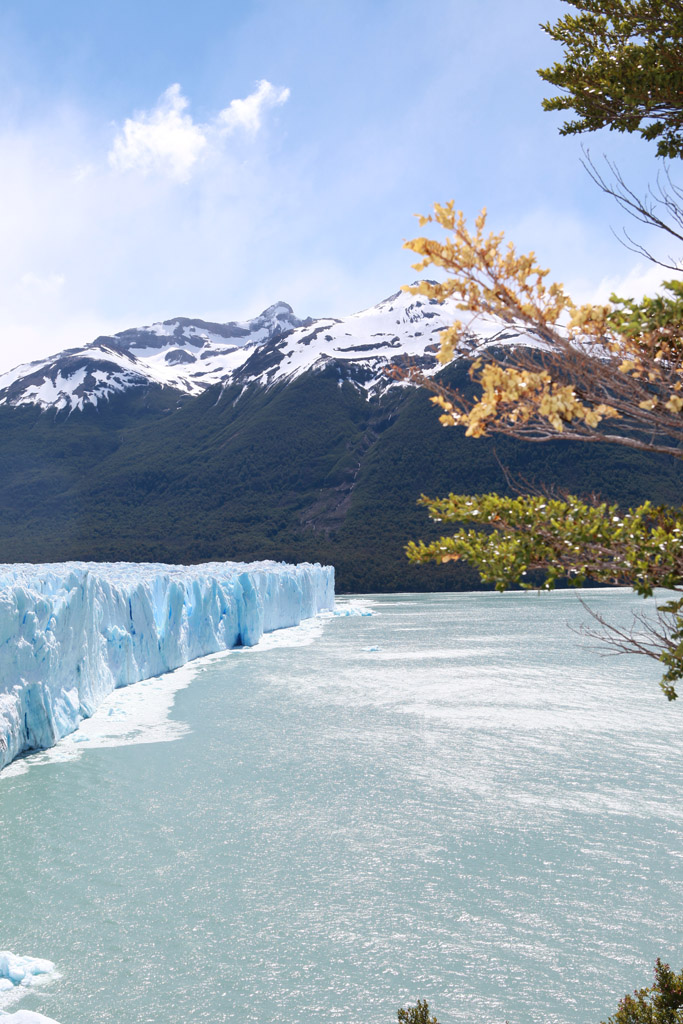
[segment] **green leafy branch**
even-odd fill
[[[638,132],[646,140],[657,140],[657,156],[675,158],[683,155],[683,112],[681,108],[683,89],[683,64],[680,59],[680,49],[683,38],[683,10],[678,0],[566,0],[581,13],[566,15],[553,25],[548,23],[541,26],[547,34],[565,47],[564,60],[538,72],[541,78],[563,90],[565,94],[544,100],[543,109],[559,111],[573,110],[578,119],[565,122],[560,130],[565,135],[595,130],[605,127],[622,132]]]
[[[419,564],[434,562],[441,564],[462,559],[476,567],[483,582],[492,584],[501,592],[516,584],[528,590],[538,585],[529,581],[529,573],[544,572],[545,578],[538,589],[551,590],[561,579],[578,588],[588,580],[613,585],[628,585],[643,597],[651,596],[656,587],[683,592],[683,511],[646,503],[624,512],[615,504],[586,501],[571,495],[561,499],[538,496],[503,497],[496,494],[452,495],[436,500],[423,495],[420,500],[435,522],[454,523],[459,529],[430,543],[410,542],[406,549],[409,560]],[[658,606],[658,626],[651,626],[652,645],[637,640],[614,629],[621,650],[636,650],[659,660],[668,668],[661,685],[670,701],[678,697],[672,684],[683,676],[683,597]]]

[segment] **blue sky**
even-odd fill
[[[412,0],[125,0],[2,0],[0,7],[0,262],[0,370],[126,327],[182,315],[222,320],[246,317],[283,298],[302,316],[344,315],[375,303],[415,276],[401,242],[419,231],[412,215],[451,198],[472,217],[486,204],[492,228],[503,229],[524,249],[532,248],[579,297],[605,295],[615,286],[636,292],[657,282],[659,271],[618,244],[610,232],[627,218],[594,186],[580,166],[580,140],[557,135],[558,117],[540,110],[547,88],[534,72],[561,54],[537,24],[568,11],[559,0],[432,0],[428,5]],[[606,132],[584,139],[594,156],[611,155],[637,189],[655,177],[653,150],[638,140]]]

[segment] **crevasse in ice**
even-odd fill
[[[265,632],[292,625],[334,606],[334,569],[320,564],[248,563],[208,563],[192,567],[157,564],[72,562],[41,565],[22,564],[0,565],[0,769],[26,750],[47,748],[77,727],[113,689],[175,669],[195,658],[239,645],[253,646]]]

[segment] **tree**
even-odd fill
[[[576,305],[559,283],[547,283],[548,271],[539,266],[533,253],[518,256],[512,243],[505,247],[503,234],[485,233],[485,210],[470,232],[463,216],[450,204],[435,206],[434,216],[420,218],[422,224],[434,221],[453,234],[443,242],[420,237],[405,244],[422,257],[415,270],[436,265],[449,275],[444,282],[423,281],[409,290],[441,301],[452,296],[472,316],[494,316],[526,333],[526,343],[503,352],[499,359],[484,351],[469,325],[459,321],[442,334],[439,360],[447,363],[455,354],[472,359],[470,375],[479,389],[473,397],[415,371],[395,371],[433,390],[443,426],[464,426],[469,437],[497,433],[541,443],[562,436],[569,440],[618,445],[683,458],[683,283],[668,281],[665,295],[637,302],[613,296],[609,305]],[[661,586],[683,594],[683,510],[656,508],[648,503],[625,512],[596,498],[536,496],[513,499],[492,495],[452,495],[445,499],[421,498],[435,521],[460,524],[456,533],[427,545],[410,543],[406,551],[413,562],[467,560],[477,567],[483,580],[503,589],[515,584],[529,585],[524,578],[536,569],[546,571],[545,588],[550,590],[560,578],[580,587],[586,580],[629,585],[645,597]],[[642,640],[642,619],[629,634],[615,628],[610,636],[619,650],[645,653],[666,665],[661,686],[670,701],[678,697],[673,682],[683,677],[683,597],[661,604],[647,640]]]
[[[683,1024],[683,970],[678,975],[658,959],[655,968],[655,982],[653,987],[636,990],[633,995],[624,995],[615,1014],[609,1018],[607,1024]]]
[[[683,62],[680,55],[683,42],[683,9],[679,0],[564,0],[581,13],[567,15],[552,25],[548,23],[541,28],[565,47],[564,60],[538,72],[544,80],[564,90],[565,94],[544,100],[545,110],[573,110],[579,118],[564,123],[560,133],[564,135],[596,130],[605,126],[621,132],[638,132],[647,140],[657,140],[657,155],[664,157],[683,156],[683,113],[680,106],[683,89]]]
[[[640,301],[614,296],[604,305],[577,305],[559,282],[548,282],[549,271],[539,265],[533,252],[520,255],[502,233],[486,232],[486,210],[479,215],[472,230],[453,202],[435,205],[433,215],[419,218],[421,226],[433,222],[448,233],[443,241],[420,236],[404,244],[421,257],[414,269],[436,267],[446,275],[442,282],[424,281],[407,289],[440,301],[453,297],[471,321],[459,321],[441,335],[440,361],[446,363],[456,355],[470,360],[475,394],[460,392],[414,369],[393,371],[432,390],[443,426],[461,426],[472,438],[496,433],[536,442],[558,439],[617,445],[683,459],[683,282],[665,281],[662,295]],[[635,509],[621,510],[595,497],[543,494],[512,499],[493,495],[451,495],[444,499],[421,498],[435,521],[457,524],[456,532],[431,544],[408,544],[407,555],[415,562],[467,559],[479,569],[482,579],[502,590],[514,584],[528,586],[528,573],[542,570],[548,590],[561,578],[578,587],[587,580],[629,585],[646,597],[658,586],[683,594],[683,509],[657,508],[647,503]],[[606,124],[618,130],[640,132],[683,155],[683,70],[672,68],[670,39],[683,39],[683,11],[677,3],[654,0],[577,0],[572,5],[584,13],[564,18],[547,31],[566,45],[566,62],[540,74],[574,92],[570,97],[545,103],[552,109],[576,109],[584,118],[562,131],[592,130]],[[683,596],[660,605],[644,639],[642,616],[630,632],[612,628],[610,638],[619,650],[648,654],[665,664],[662,688],[671,701],[677,696],[673,683],[683,677]],[[521,333],[522,343],[497,353],[482,345],[471,327],[477,316],[496,317]],[[641,219],[655,224],[658,216],[652,204],[639,202],[619,177],[614,196]],[[673,185],[659,200],[675,223],[683,225],[683,211],[676,203],[682,191]],[[641,122],[656,112],[660,120],[641,130]],[[659,224],[680,241],[680,232]],[[653,100],[643,107],[644,94]]]
[[[430,1016],[429,1009],[427,1001],[418,1001],[415,1007],[402,1008],[398,1010],[398,1020],[399,1024],[439,1024],[434,1016]]]

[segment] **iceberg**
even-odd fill
[[[309,564],[213,562],[191,567],[160,564],[70,562],[40,565],[26,564],[0,564],[0,769],[23,753],[52,746],[61,738],[75,730],[81,720],[90,716],[105,697],[116,688],[171,671],[196,658],[241,645],[254,646],[264,633],[294,625],[323,611],[334,611],[334,567]]]

